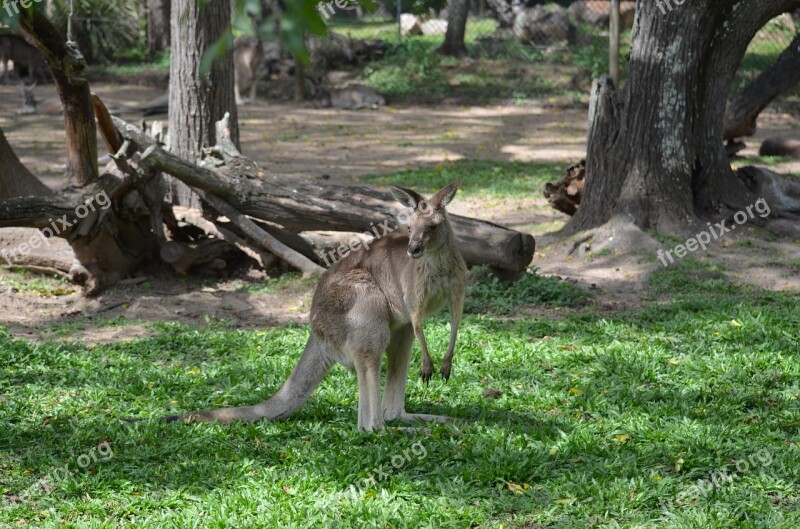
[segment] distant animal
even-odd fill
[[[10,78],[9,60],[14,63],[14,76],[19,79],[20,66],[27,66],[29,81],[32,82],[35,80],[34,76],[37,72],[41,78],[47,79],[47,67],[41,52],[34,46],[21,37],[13,34],[4,34],[0,36],[0,62],[2,62],[4,69],[2,80],[3,84],[7,83]]]
[[[314,97],[314,103],[316,107],[321,108],[329,107],[354,110],[369,108],[374,110],[386,105],[385,98],[372,88],[361,85],[351,85],[340,89],[328,89],[318,86]]]
[[[233,58],[234,56],[235,90],[236,104],[239,105],[255,102],[256,98],[257,87],[259,70],[260,70],[265,61],[265,50],[263,42],[257,38],[244,36],[237,39],[234,45]],[[246,101],[241,95],[246,92],[249,92],[249,97]]]
[[[35,98],[34,90],[36,86],[35,82],[33,85],[22,85],[21,91],[23,99],[23,103],[21,111],[19,113],[23,115],[27,115],[36,114],[38,111],[38,102]]]
[[[446,206],[453,200],[460,185],[461,180],[444,187],[428,200],[412,190],[394,186],[390,188],[395,198],[410,210],[405,216],[407,226],[353,250],[322,275],[313,297],[310,315],[310,336],[298,364],[275,395],[257,405],[234,408],[225,408],[167,418],[168,422],[178,420],[228,423],[236,420],[253,421],[261,419],[277,420],[286,418],[302,406],[336,362],[356,372],[359,389],[358,408],[358,429],[367,431],[382,430],[386,420],[447,422],[450,417],[407,413],[405,407],[405,392],[412,347],[415,336],[419,342],[423,360],[422,375],[426,382],[432,377],[433,365],[423,331],[423,320],[436,313],[446,304],[450,305],[451,319],[449,345],[440,367],[443,379],[449,379],[463,308],[468,272],[446,212]],[[380,391],[382,358],[385,353],[387,357],[386,380],[382,397]]]
[[[796,159],[800,159],[800,140],[776,137],[772,137],[765,140],[762,144],[759,153],[762,156],[788,156]]]
[[[23,100],[23,104],[19,114],[24,115],[40,114],[47,115],[57,115],[63,113],[63,106],[59,98],[50,98],[40,101],[35,98],[35,90],[38,84],[34,83],[30,85],[22,85],[21,90]]]

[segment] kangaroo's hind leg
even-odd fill
[[[359,390],[358,419],[358,429],[368,431],[383,429],[384,425],[380,390],[382,357],[390,341],[389,321],[382,292],[367,285],[361,285],[357,301],[346,314],[343,324],[347,336],[342,349],[345,355],[351,360],[357,374]]]
[[[387,352],[388,362],[387,374],[383,398],[383,416],[384,420],[422,421],[443,423],[451,421],[451,417],[427,414],[417,414],[407,413],[405,409],[405,395],[411,352],[415,334],[412,326],[408,325],[393,332]]]

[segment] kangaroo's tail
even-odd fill
[[[324,345],[312,334],[297,365],[277,393],[267,400],[253,406],[217,409],[180,416],[173,416],[165,418],[169,422],[179,420],[228,423],[234,420],[253,421],[265,418],[271,420],[278,420],[286,418],[302,406],[311,394],[318,386],[333,364],[329,356],[324,354]]]

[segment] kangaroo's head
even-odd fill
[[[411,258],[417,259],[423,256],[426,251],[434,251],[448,243],[452,236],[445,208],[454,198],[463,179],[459,180],[438,191],[432,198],[426,199],[413,190],[396,186],[390,186],[390,190],[396,200],[412,210],[412,212],[398,215],[398,220],[407,226],[409,241],[407,252]]]
[[[36,82],[30,85],[23,85],[21,89],[22,94],[23,98],[23,106],[21,114],[36,114],[38,102],[35,98],[35,94]]]

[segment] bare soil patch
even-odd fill
[[[306,105],[261,102],[239,109],[244,152],[274,174],[301,179],[324,179],[343,183],[358,182],[364,175],[389,173],[463,159],[558,162],[567,166],[585,155],[586,108],[549,108],[547,103],[474,107],[450,106],[397,106],[375,111],[318,110]],[[5,270],[0,272],[0,322],[21,337],[52,337],[46,326],[74,319],[81,322],[69,338],[94,343],[134,338],[149,333],[146,325],[123,330],[108,327],[108,320],[128,322],[173,321],[202,325],[222,320],[237,326],[257,328],[306,321],[313,284],[298,281],[279,288],[263,288],[263,282],[245,277],[214,281],[195,279],[151,278],[144,284],[114,288],[97,299],[87,300],[73,294],[43,297],[37,292],[8,286],[9,279],[24,280]],[[602,307],[613,309],[640,305],[649,273],[661,266],[649,248],[631,252],[589,252],[581,256],[565,250],[569,244],[558,235],[546,234],[560,228],[568,217],[549,208],[543,196],[498,200],[491,203],[475,199],[455,201],[453,210],[536,234],[538,246],[533,264],[542,274],[573,278],[592,291]],[[732,280],[771,290],[798,289],[800,257],[796,241],[767,241],[762,232],[742,231],[697,257],[718,261]],[[63,172],[63,119],[58,115],[17,116],[20,100],[18,87],[0,86],[0,124],[23,162],[50,187],[59,187]],[[800,137],[797,117],[769,110],[761,118],[758,136],[749,140],[744,156],[756,156],[761,140],[770,136]],[[161,89],[145,86],[100,84],[94,88],[109,106],[134,107],[161,94]],[[780,163],[775,170],[784,173],[800,173],[800,161]],[[52,87],[42,87],[39,98],[57,97]],[[135,112],[121,115],[134,123],[141,119]]]

